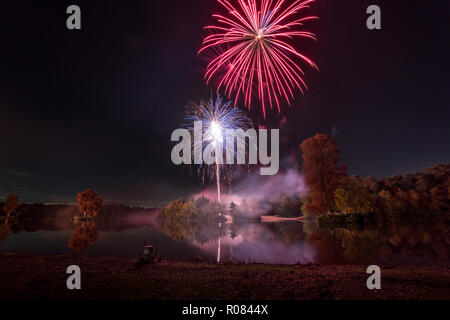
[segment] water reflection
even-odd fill
[[[72,235],[72,236],[68,242],[68,247],[76,252],[81,252],[85,250],[92,243],[97,240],[99,232],[98,231],[97,224],[94,222],[83,222],[80,226],[76,227]]]
[[[159,221],[156,215],[141,215],[137,214],[122,218],[111,218],[75,225],[68,219],[55,219],[17,220],[13,224],[0,226],[0,251],[16,250],[28,252],[81,254],[90,255],[108,255],[134,257],[141,251],[144,241],[158,246],[164,259],[196,259],[216,261],[219,235],[221,244],[220,258],[222,262],[302,263],[335,264],[350,263],[377,264],[450,265],[450,231],[448,218],[439,219],[435,217],[431,220],[423,217],[383,221],[377,225],[363,230],[354,230],[339,228],[332,230],[319,228],[315,221],[276,223],[265,224],[258,222],[235,221],[230,224],[223,223],[221,229],[217,228],[217,220],[213,219],[209,221],[176,219],[172,221]]]
[[[304,230],[307,235],[305,241],[313,245],[317,252],[316,262],[325,264],[334,263],[359,263],[370,264],[375,263],[422,265],[450,265],[450,244],[449,219],[445,217],[433,217],[433,219],[422,216],[420,217],[408,217],[408,219],[388,219],[381,221],[375,226],[361,230],[351,230],[343,228],[332,230],[321,229],[314,223],[304,224]]]
[[[7,239],[11,232],[11,229],[9,225],[5,223],[0,225],[0,244],[4,242]]]
[[[302,226],[300,223],[294,223],[274,224],[268,225],[254,222],[252,223],[247,223],[227,225],[220,239],[221,243],[221,262],[250,262],[291,264],[298,263],[314,263],[315,250],[301,238],[290,237],[281,231],[292,229],[296,229],[295,235],[301,234]],[[201,243],[194,240],[191,242],[203,251],[212,254],[217,250],[217,239],[210,239],[209,241]]]

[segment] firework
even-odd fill
[[[214,166],[202,166],[200,161],[201,170],[203,178],[210,173],[215,176],[218,190],[218,199],[220,203],[220,177],[222,173],[227,173],[225,155],[232,154],[236,157],[234,139],[242,139],[242,137],[233,135],[232,131],[239,129],[245,130],[250,127],[250,122],[244,112],[237,108],[233,108],[231,101],[225,101],[219,94],[215,100],[212,96],[207,102],[200,102],[200,104],[192,104],[187,109],[187,114],[188,128],[194,137],[197,131],[193,123],[201,123],[201,133],[203,138],[198,140],[194,138],[194,143],[192,152],[195,158],[198,153],[202,154],[205,149],[214,153],[215,161]],[[245,141],[238,141],[238,142],[245,146]],[[234,143],[227,143],[230,141]]]
[[[186,120],[190,123],[201,123],[201,130],[203,139],[200,139],[199,142],[195,142],[193,152],[196,153],[209,148],[215,150],[215,156],[223,156],[226,154],[237,154],[234,152],[234,138],[243,139],[239,136],[235,137],[233,131],[240,129],[246,130],[250,125],[249,120],[242,110],[233,107],[231,101],[225,101],[219,94],[216,99],[211,97],[209,101],[196,104],[195,103],[188,107]],[[195,127],[189,124],[188,127],[193,134],[196,132]],[[226,163],[221,159],[216,159],[216,163]],[[233,143],[225,143],[231,140]],[[245,140],[241,142],[245,145]],[[222,149],[225,145],[225,150]],[[199,141],[195,139],[193,141]]]
[[[294,96],[294,92],[297,87],[302,93],[308,88],[303,78],[305,73],[295,60],[301,60],[317,70],[316,64],[310,59],[298,51],[291,42],[296,37],[310,38],[316,40],[316,36],[311,32],[300,30],[304,23],[317,17],[300,15],[315,0],[237,0],[237,5],[233,5],[230,0],[216,0],[228,11],[228,15],[214,14],[218,24],[204,27],[211,33],[203,40],[203,45],[199,53],[211,48],[216,54],[207,67],[205,78],[208,82],[215,76],[219,77],[218,92],[222,87],[228,97],[234,96],[234,105],[242,94],[246,106],[250,109],[254,86],[265,117],[267,104],[272,108],[276,105],[280,113],[280,103],[283,98],[289,105]]]
[[[218,95],[216,99],[211,96],[210,101],[192,105],[186,110],[188,114],[186,118],[189,122],[197,123],[201,123],[201,128],[202,138],[198,146],[195,142],[193,148],[193,153],[202,152],[206,149],[211,148],[214,153],[215,161],[214,171],[216,182],[218,202],[221,203],[221,180],[220,182],[221,173],[227,166],[219,163],[225,163],[223,157],[225,153],[234,155],[234,139],[240,139],[239,137],[229,136],[230,132],[239,129],[246,130],[249,126],[249,120],[241,110],[233,107],[231,102],[225,101]],[[221,238],[219,232],[217,258],[219,264],[221,255],[220,251],[221,247]],[[192,135],[195,135],[195,126],[189,126]],[[224,141],[226,151],[223,152]],[[219,229],[221,229],[221,222],[219,222]],[[245,138],[241,143],[245,144]],[[228,141],[233,141],[230,145]]]

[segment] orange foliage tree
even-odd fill
[[[5,223],[6,225],[11,215],[12,214],[16,211],[19,205],[19,201],[18,196],[14,194],[11,194],[7,196],[6,202],[3,208],[3,210],[6,214],[6,221]]]
[[[306,209],[316,214],[329,213],[333,210],[335,202],[335,191],[339,184],[342,178],[346,176],[346,170],[345,166],[337,167],[337,164],[340,159],[340,152],[332,139],[328,135],[322,134],[317,135],[304,141],[300,146],[303,156],[303,171],[305,175],[305,181],[310,190],[311,203],[306,206]]]
[[[97,216],[103,204],[103,201],[100,196],[97,195],[93,190],[89,189],[83,192],[79,193],[78,192],[77,199],[78,207],[80,211],[83,215],[84,217],[89,216]]]

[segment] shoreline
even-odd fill
[[[276,215],[274,216],[269,216],[263,215],[259,217],[262,224],[263,223],[269,223],[282,222],[295,221],[299,222],[304,221],[304,217],[303,216],[291,218],[280,217]]]
[[[200,300],[337,300],[343,299],[354,300],[407,299],[411,300],[450,299],[450,271],[449,267],[380,266],[382,271],[381,290],[367,290],[366,281],[369,276],[366,272],[367,265],[281,265],[259,264],[218,264],[206,262],[186,261],[163,261],[157,264],[147,265],[139,269],[134,268],[135,259],[129,258],[81,256],[58,254],[38,254],[14,252],[1,252],[0,260],[0,299],[5,300],[109,300],[113,299],[128,300]],[[81,268],[82,290],[67,290],[66,283],[68,276],[66,270],[69,265],[77,265]]]

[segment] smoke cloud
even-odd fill
[[[221,194],[222,203],[228,205],[233,202],[239,206],[242,212],[246,217],[250,218],[266,214],[271,210],[273,204],[279,202],[283,197],[292,199],[301,198],[307,194],[307,187],[305,186],[304,177],[300,174],[296,168],[288,168],[274,176],[261,176],[256,172],[252,173],[242,170],[237,170],[234,174],[233,181],[229,192],[225,192]],[[217,201],[217,192],[215,185],[211,185],[201,192],[192,196],[196,199],[202,196],[214,201]]]

